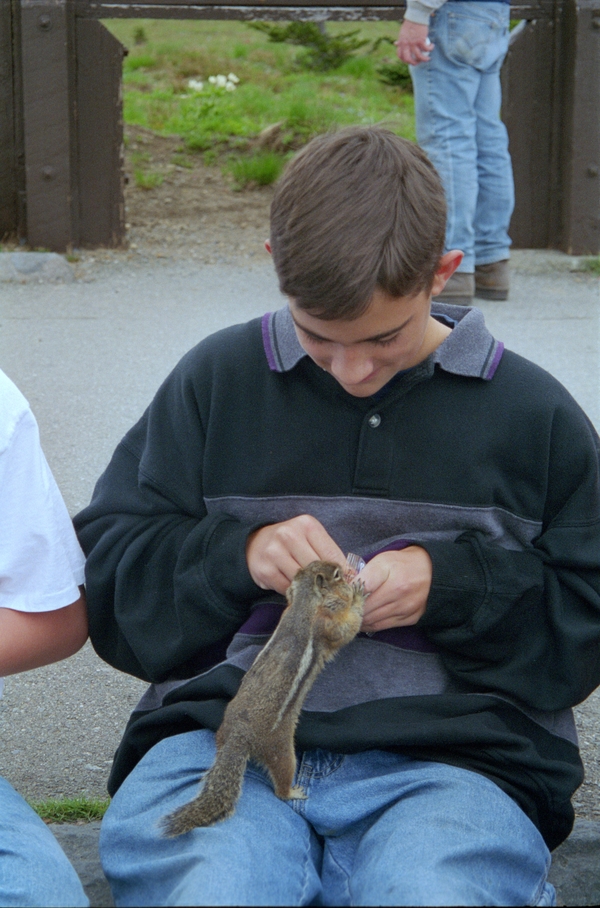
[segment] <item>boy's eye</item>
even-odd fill
[[[370,341],[373,345],[381,347],[391,345],[397,341],[399,334],[393,334],[391,337],[379,340]],[[314,344],[318,344],[331,343],[328,339],[323,338],[307,333],[309,332],[303,331],[304,335],[307,341]]]
[[[378,346],[387,346],[393,344],[398,338],[398,333],[388,338],[382,339],[375,342]]]

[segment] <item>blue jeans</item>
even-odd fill
[[[224,822],[172,839],[162,838],[158,823],[162,816],[196,796],[200,772],[211,766],[215,750],[213,733],[197,730],[166,739],[149,751],[121,786],[103,820],[100,843],[101,858],[117,905],[554,905],[554,888],[545,881],[551,858],[542,837],[520,808],[491,781],[472,772],[442,764],[414,761],[402,755],[374,750],[348,756],[319,750],[302,754],[296,779],[309,798],[285,802],[276,798],[265,772],[250,763],[235,814]]]
[[[88,906],[89,902],[75,871],[49,829],[39,817],[6,780],[0,777],[0,904],[2,908],[16,906]]]
[[[445,250],[460,249],[465,255],[458,271],[473,272],[475,265],[488,264],[509,258],[510,243],[508,229],[514,205],[514,189],[507,131],[500,118],[501,96],[500,70],[508,48],[510,5],[498,2],[464,2],[449,0],[431,17],[429,35],[434,46],[429,62],[410,67],[414,87],[417,139],[440,174],[447,198],[448,214]]]

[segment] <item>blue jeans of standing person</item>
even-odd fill
[[[449,0],[430,18],[429,36],[434,46],[429,61],[410,67],[414,90],[417,139],[440,174],[447,198],[448,212],[446,250],[461,249],[465,256],[458,270],[473,273],[476,265],[491,264],[508,258],[510,243],[508,229],[514,205],[514,188],[507,132],[500,118],[501,96],[500,70],[508,48],[510,7],[508,3]]]
[[[546,881],[551,856],[538,830],[511,798],[484,776],[447,765],[412,760],[403,755],[375,750],[346,756],[321,750],[302,753],[296,779],[308,795],[306,800],[281,801],[276,797],[266,773],[250,762],[235,814],[223,822],[171,839],[161,836],[160,818],[197,795],[199,774],[213,763],[215,749],[213,732],[203,730],[170,737],[153,746],[117,791],[101,825],[100,854],[117,905],[553,905],[554,889]]]
[[[40,818],[6,780],[0,777],[0,907],[7,908],[14,906],[76,906],[89,906],[89,901],[85,894],[78,876],[50,830]]]

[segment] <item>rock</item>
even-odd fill
[[[572,832],[568,839],[554,852],[549,880],[557,889],[557,904],[565,906],[594,906],[600,904],[600,822],[577,818]]]
[[[0,282],[33,283],[59,282],[68,283],[75,281],[73,270],[64,258],[56,253],[48,252],[8,252],[0,254]]]
[[[283,122],[278,122],[267,127],[261,131],[256,141],[256,147],[264,151],[270,151],[282,153],[287,149],[282,139],[283,133]]]
[[[114,904],[110,888],[101,867],[98,848],[100,821],[95,821],[85,824],[48,824],[50,828],[78,874],[91,905],[95,908],[113,908]]]

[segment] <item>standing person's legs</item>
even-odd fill
[[[6,780],[0,777],[0,905],[7,908],[14,906],[88,906],[89,902],[77,875],[52,833],[40,818]]]
[[[499,70],[482,75],[480,90],[476,100],[479,191],[475,216],[475,265],[483,265],[508,259],[511,241],[507,233],[514,205],[514,187],[511,162],[508,150],[508,137],[506,129],[500,118],[501,91]]]
[[[501,91],[500,70],[508,47],[509,27],[509,10],[506,5],[496,3],[490,5],[498,7],[497,13],[503,26],[497,33],[497,59],[487,72],[482,74],[479,92],[475,104],[477,124],[478,172],[479,191],[474,223],[475,232],[476,294],[485,298],[507,299],[509,286],[508,260],[511,241],[507,232],[514,206],[514,187],[512,165],[508,147],[508,134],[500,115],[502,98]]]
[[[458,272],[474,273],[475,264],[475,245],[474,222],[477,199],[477,159],[475,101],[479,87],[479,74],[469,62],[462,60],[455,46],[459,38],[456,34],[456,21],[444,4],[431,18],[429,34],[434,46],[429,61],[410,68],[414,91],[417,141],[426,152],[440,175],[446,196],[447,208],[446,251],[459,248],[465,255]]]
[[[308,800],[294,804],[325,840],[322,876],[324,904],[342,905],[554,905],[554,888],[546,882],[551,857],[539,831],[512,799],[486,777],[450,765],[412,760],[402,755],[378,751],[345,756],[318,751],[304,754],[298,778],[308,794]]]
[[[195,731],[167,738],[151,749],[127,778],[116,794],[102,823],[100,846],[102,862],[117,905],[303,905],[317,901],[322,890],[319,876],[322,852],[317,836],[288,803],[277,799],[265,774],[251,764],[246,773],[241,795],[234,816],[222,822],[175,838],[165,838],[158,823],[168,813],[196,796],[201,772],[212,766],[215,752],[213,732]]]
[[[497,2],[456,2],[452,0],[439,9],[431,19],[430,35],[434,45],[430,61],[411,68],[415,97],[417,138],[438,170],[446,193],[448,208],[446,250],[460,248],[465,255],[455,279],[460,282],[460,274],[472,274],[477,267],[507,259],[510,242],[507,231],[514,202],[512,175],[505,128],[500,120],[500,68],[508,46],[508,6]],[[452,294],[449,287],[441,296],[450,298]]]

